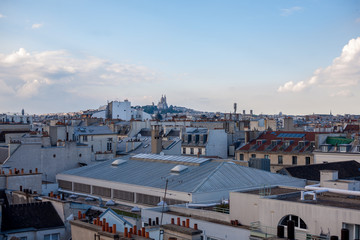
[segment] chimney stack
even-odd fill
[[[162,150],[162,137],[160,135],[160,126],[158,125],[154,125],[152,126],[151,137],[151,153],[155,154],[159,154]]]

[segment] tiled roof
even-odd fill
[[[295,152],[293,151],[299,152],[312,151],[310,142],[314,142],[316,133],[312,132],[286,132],[280,131],[276,132],[272,131],[268,131],[260,135],[257,139],[253,140],[249,143],[240,148],[238,151],[251,151],[255,152],[258,151],[275,152],[279,151],[288,152]],[[305,141],[305,146],[300,148],[299,141]],[[278,140],[277,144],[274,144],[275,140]],[[289,146],[285,146],[286,143],[289,143]]]
[[[57,228],[64,227],[64,224],[53,206],[51,202],[43,202],[39,203],[24,204],[12,205],[2,208],[2,220],[1,231],[3,232],[13,230],[18,230],[27,228],[31,229],[38,229]]]

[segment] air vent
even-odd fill
[[[178,173],[182,172],[187,169],[188,169],[188,166],[182,165],[178,165],[171,169],[171,172]]]
[[[112,166],[118,166],[126,162],[126,160],[118,159],[116,161],[115,159],[112,163]]]

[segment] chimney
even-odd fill
[[[320,186],[322,187],[324,186],[324,182],[329,181],[333,181],[338,179],[338,171],[336,170],[320,170]]]
[[[160,126],[158,125],[154,125],[153,127],[152,125],[151,140],[151,153],[155,154],[159,154],[162,150],[162,137],[160,135]]]

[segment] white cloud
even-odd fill
[[[308,80],[295,83],[291,80],[278,88],[278,92],[299,92],[311,87],[316,88],[328,88],[333,89],[332,91],[336,90],[336,93],[330,94],[333,96],[339,96],[338,93],[342,94],[341,96],[351,96],[351,88],[359,85],[360,75],[360,37],[352,39],[343,47],[342,52],[340,56],[334,59],[331,65],[325,68],[320,68],[315,71],[312,77]]]
[[[352,97],[353,95],[353,93],[349,90],[341,90],[341,91],[331,94],[332,97]]]
[[[281,15],[284,16],[288,16],[294,14],[296,12],[298,12],[302,10],[303,8],[298,6],[294,6],[294,7],[283,9],[281,9]]]
[[[7,16],[5,16],[1,14],[0,13],[0,18],[5,18]]]
[[[42,27],[43,25],[43,23],[37,23],[32,25],[32,29],[38,29]]]
[[[99,95],[106,96],[107,92],[103,88],[120,88],[125,84],[134,84],[148,82],[152,82],[158,79],[158,74],[142,66],[127,64],[112,63],[106,60],[93,57],[87,57],[77,58],[67,52],[62,50],[56,51],[48,51],[31,53],[20,47],[19,50],[10,54],[0,54],[0,92],[5,92],[13,97],[28,98],[35,97],[41,94],[46,96],[50,90],[60,95],[63,93],[74,95],[86,88],[89,93],[98,92]]]

